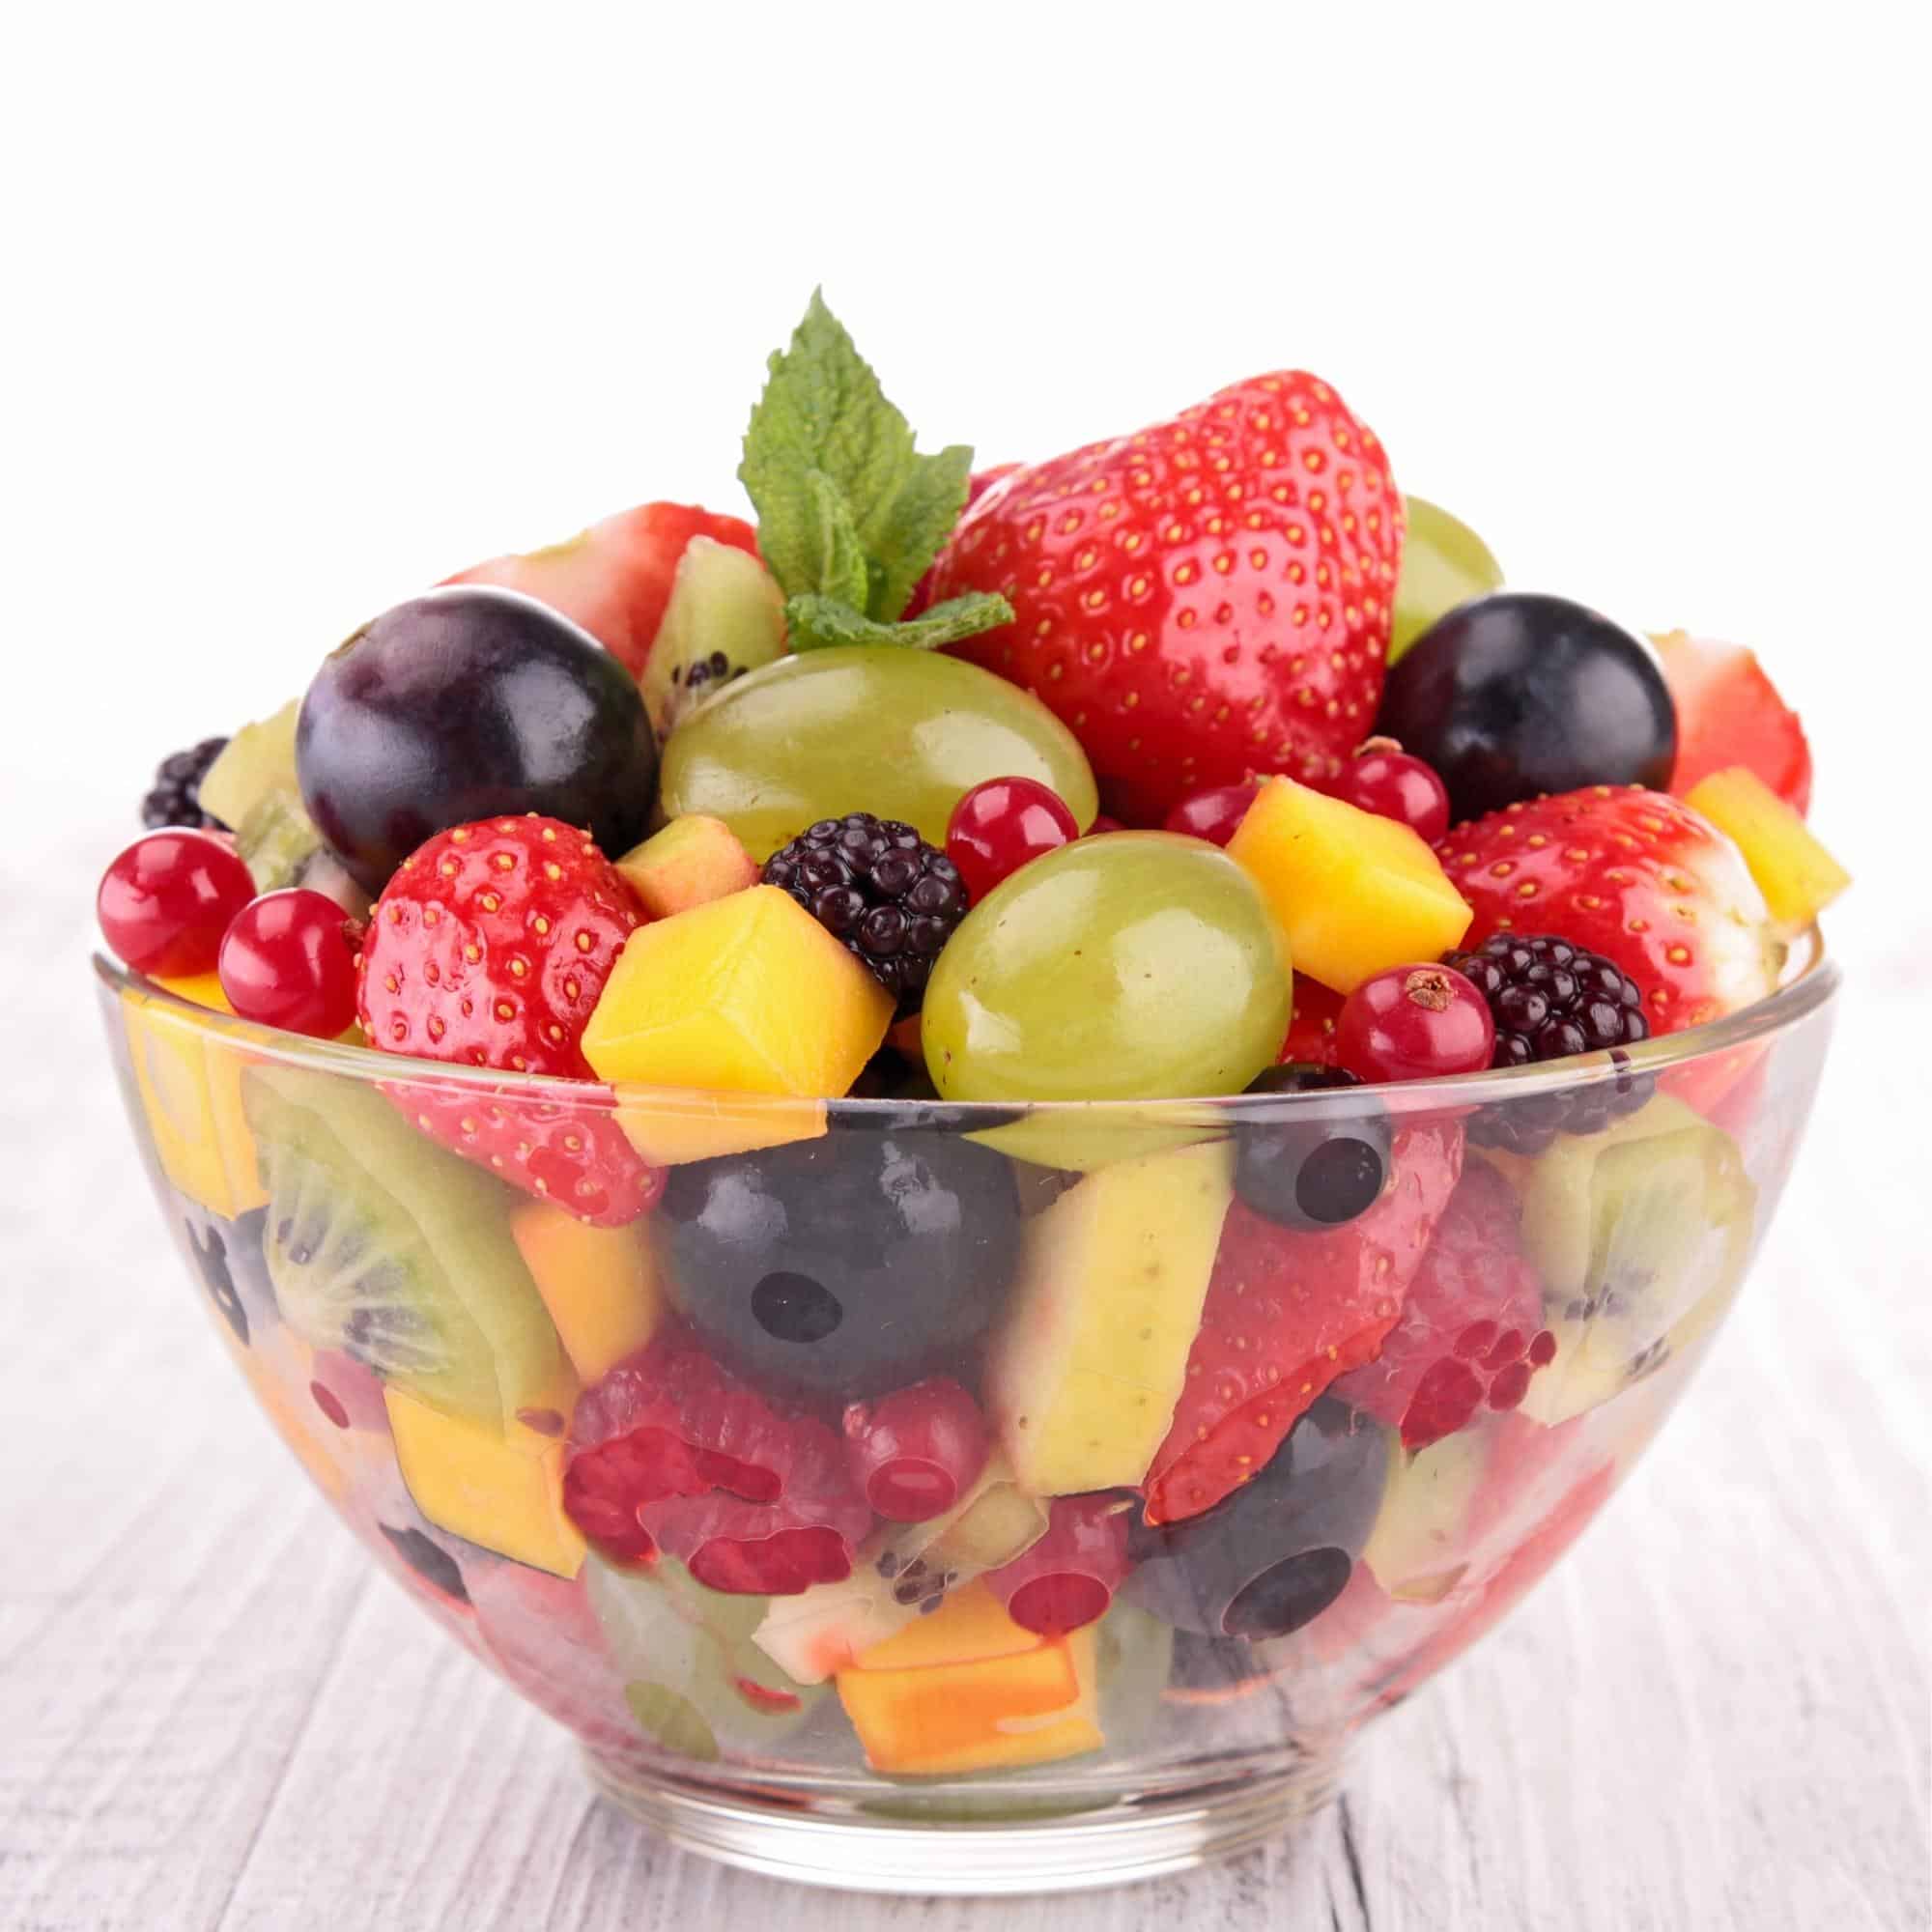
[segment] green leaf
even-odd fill
[[[810,594],[788,600],[784,612],[795,651],[848,645],[867,645],[930,649],[956,642],[1012,619],[1012,609],[1004,596],[974,591],[931,607],[915,619],[895,623],[879,622],[840,600]]]
[[[963,508],[972,451],[960,445],[927,457],[916,453],[911,428],[816,292],[787,349],[771,356],[765,388],[748,425],[739,474],[758,513],[760,554],[788,597],[834,597],[856,614],[886,625],[897,616]],[[848,531],[864,566],[863,584],[852,560]],[[843,520],[828,506],[828,496],[842,503]]]

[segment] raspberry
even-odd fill
[[[839,819],[819,820],[769,858],[762,872],[763,882],[785,890],[853,953],[896,999],[898,1017],[919,1011],[932,965],[969,908],[969,895],[957,867],[905,823],[855,811]]]
[[[164,759],[156,770],[154,783],[141,803],[142,825],[151,830],[172,827],[227,830],[220,821],[200,810],[199,785],[229,741],[224,737],[212,737],[185,751],[177,753]]]
[[[565,1511],[599,1551],[619,1564],[645,1564],[667,1549],[712,1588],[781,1595],[849,1575],[852,1548],[870,1526],[870,1514],[846,1471],[843,1445],[831,1429],[813,1418],[777,1408],[704,1353],[686,1333],[674,1331],[626,1358],[580,1397],[572,1421],[563,1486]]]
[[[1468,979],[1484,996],[1496,1026],[1492,1065],[1497,1068],[1520,1066],[1607,1048],[1621,1065],[1621,1050],[1650,1037],[1641,989],[1610,960],[1554,935],[1527,936],[1498,931],[1473,952],[1449,952],[1443,962]],[[1479,1114],[1468,1125],[1471,1140],[1527,1155],[1545,1149],[1560,1130],[1579,1134],[1603,1131],[1616,1116],[1633,1112],[1649,1098],[1654,1081],[1625,1072],[1622,1077],[1569,1094],[1523,1096]]]

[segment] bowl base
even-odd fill
[[[903,1795],[858,1802],[761,1790],[730,1794],[669,1776],[652,1776],[585,1752],[591,1781],[617,1806],[680,1848],[734,1867],[802,1884],[859,1891],[918,1895],[985,1895],[1070,1891],[1124,1885],[1174,1873],[1247,1851],[1307,1818],[1331,1799],[1339,1785],[1340,1751],[1320,1757],[1296,1756],[1280,1772],[1084,1803],[1077,1797],[1008,1798],[993,1816],[991,1795],[906,1784]]]

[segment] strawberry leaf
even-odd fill
[[[888,628],[903,610],[913,588],[950,533],[964,504],[972,452],[964,445],[920,456],[906,418],[884,395],[876,376],[816,292],[788,347],[770,357],[767,382],[747,428],[739,474],[759,515],[759,553],[789,598],[834,599],[852,617]]]
[[[880,623],[839,600],[809,593],[787,601],[785,614],[794,651],[846,645],[868,645],[929,649],[951,644],[1012,619],[1011,607],[1002,595],[974,592],[930,607],[915,619],[896,623]]]

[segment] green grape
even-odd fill
[[[971,911],[941,954],[924,996],[923,1037],[928,1070],[942,1097],[968,1100],[1180,1097],[1239,1093],[1276,1056],[1289,1025],[1290,972],[1286,943],[1253,882],[1227,854],[1200,840],[1163,833],[1120,833],[1072,842],[1021,867]]]
[[[949,816],[964,792],[985,780],[1009,776],[1031,777],[1057,791],[1083,829],[1098,811],[1094,776],[1076,740],[1043,704],[1019,687],[962,660],[910,648],[847,646],[797,654],[731,682],[673,730],[664,752],[660,795],[665,814],[703,813],[722,818],[759,861],[815,820],[862,810],[913,824],[927,841],[943,848]]]
[[[1406,497],[1407,526],[1396,592],[1388,664],[1393,665],[1423,631],[1455,607],[1500,588],[1504,581],[1502,568],[1480,536],[1449,512],[1418,497]]]

